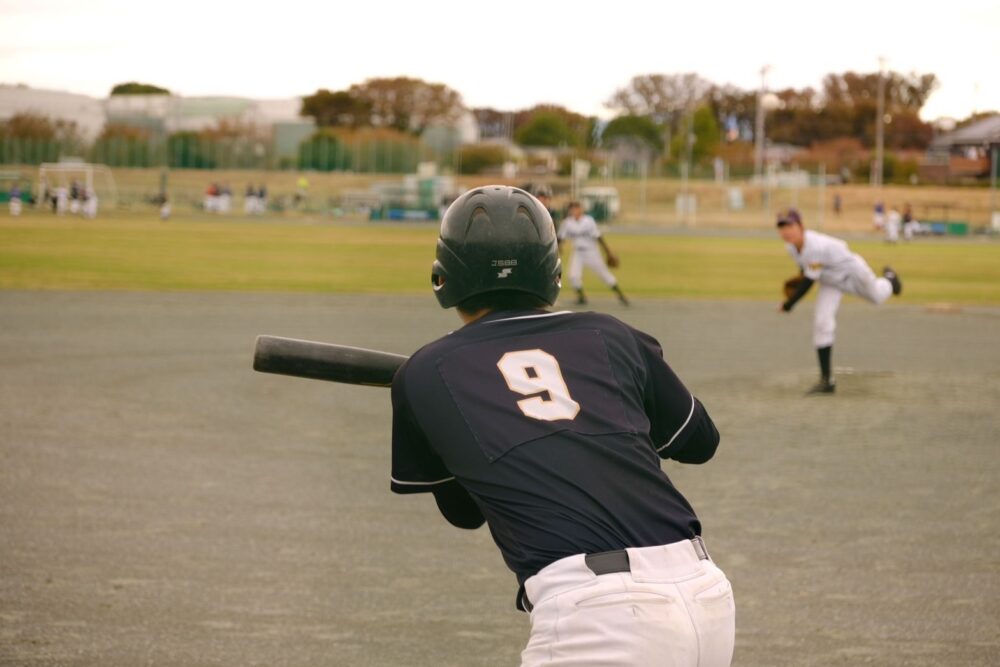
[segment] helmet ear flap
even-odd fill
[[[447,308],[451,307],[455,305],[455,285],[449,284],[448,275],[448,271],[443,262],[439,260],[435,260],[432,265],[431,280],[431,285],[435,295],[442,307]]]

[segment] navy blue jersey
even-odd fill
[[[660,468],[660,457],[700,463],[713,456],[719,436],[707,413],[664,361],[658,341],[612,317],[597,313],[493,312],[420,349],[397,371],[392,388],[393,413],[392,490],[398,493],[433,492],[443,513],[454,524],[472,528],[486,521],[507,564],[521,582],[552,562],[570,555],[665,544],[700,535],[700,524],[693,510]]]

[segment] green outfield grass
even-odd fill
[[[162,223],[153,216],[121,216],[92,221],[32,214],[18,219],[0,216],[0,289],[222,290],[288,292],[421,293],[427,291],[437,229],[427,224],[418,226],[258,221],[193,218]],[[607,239],[623,261],[617,275],[629,295],[688,298],[780,300],[780,283],[795,271],[777,236],[737,237],[629,234],[611,229]],[[918,303],[1000,304],[1000,243],[986,239],[952,240],[920,239],[914,243],[889,246],[877,241],[852,240],[852,248],[863,255],[877,272],[890,263],[905,278],[904,302]],[[605,289],[588,276],[590,293],[600,295]]]

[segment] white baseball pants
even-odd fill
[[[582,289],[583,285],[582,279],[584,266],[594,271],[608,287],[614,287],[618,281],[608,268],[599,250],[595,247],[591,249],[574,249],[573,255],[570,261],[568,276],[571,286],[575,289]]]
[[[820,283],[815,306],[813,340],[816,349],[833,345],[835,338],[836,316],[843,293],[853,294],[867,300],[876,305],[884,303],[892,294],[892,286],[889,280],[883,277],[877,277],[861,256],[854,254],[855,262],[853,271],[840,282],[832,284]]]
[[[522,667],[563,666],[593,667],[602,666],[728,667],[731,663],[735,637],[735,606],[731,586],[724,573],[710,560],[700,560],[691,541],[687,540],[662,546],[628,549],[631,572],[596,575],[587,567],[583,553],[556,561],[525,582],[526,597],[533,602],[530,639],[522,654]]]

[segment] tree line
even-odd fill
[[[616,114],[609,120],[583,115],[559,105],[545,104],[524,109],[466,108],[460,93],[444,84],[407,77],[372,78],[340,90],[320,89],[302,98],[300,115],[314,119],[318,131],[302,146],[298,167],[335,168],[344,164],[351,138],[376,132],[380,141],[409,146],[438,129],[452,127],[471,112],[483,139],[505,139],[525,147],[623,150],[661,164],[704,164],[718,156],[734,164],[750,161],[759,92],[713,82],[694,73],[662,74],[637,75],[612,93],[604,104]],[[808,149],[837,163],[863,164],[874,143],[880,74],[849,72],[826,74],[818,88],[790,88],[772,91],[766,122],[767,141]],[[919,151],[927,148],[935,128],[920,119],[919,112],[939,83],[934,74],[887,72],[884,76],[885,147],[891,151]],[[226,120],[199,132],[178,132],[168,138],[167,155],[183,156],[182,166],[212,167],[213,161],[200,146],[223,143],[252,160],[253,147],[266,140],[266,130]],[[0,139],[25,138],[83,146],[74,124],[21,113],[0,124]],[[438,139],[443,152],[465,152],[458,160],[468,169],[492,166],[505,158],[501,140],[491,146],[463,147]],[[108,124],[93,146],[140,145],[151,138],[147,128]],[[116,84],[110,94],[170,94],[166,88],[138,82]]]
[[[444,85],[410,78],[372,79],[339,91],[321,89],[303,98],[302,116],[312,117],[323,132],[364,127],[386,127],[417,136],[433,125],[452,123],[465,112],[472,112],[483,139],[506,139],[524,147],[551,147],[587,150],[597,148],[620,150],[661,165],[704,165],[717,156],[739,167],[751,164],[759,91],[718,84],[693,73],[637,75],[610,95],[604,105],[616,114],[608,121],[582,115],[560,105],[545,104],[523,109],[465,108],[460,94]],[[939,83],[935,74],[889,72],[884,74],[849,72],[826,74],[819,87],[789,88],[771,91],[766,118],[766,140],[805,149],[804,159],[827,163],[830,169],[865,171],[875,142],[880,77],[884,86],[884,144],[890,152],[924,151],[934,136],[934,127],[919,117],[920,110]],[[495,145],[465,148],[467,163],[492,167],[504,159],[504,151]],[[886,168],[893,171],[898,160],[891,154]]]
[[[610,131],[611,136],[632,136],[660,149],[688,125],[700,110],[706,110],[720,132],[720,140],[746,140],[747,134],[738,130],[752,124],[757,105],[757,91],[716,84],[694,73],[652,74],[637,76],[613,93],[604,104],[617,115],[603,132],[594,132],[598,121],[557,105],[542,105],[520,110],[469,108],[486,136],[500,136],[505,132],[517,143],[529,146],[593,147]],[[388,127],[419,135],[429,124],[454,122],[465,110],[460,94],[445,85],[406,77],[370,79],[340,91],[321,89],[303,98],[301,115],[314,118],[319,127]],[[856,137],[866,146],[873,145],[879,74],[849,72],[826,75],[819,88],[786,89],[773,91],[778,105],[768,113],[769,140],[801,146],[843,137]],[[895,149],[926,148],[934,129],[919,118],[919,112],[938,85],[935,74],[905,74],[891,71],[885,75],[886,145]]]

